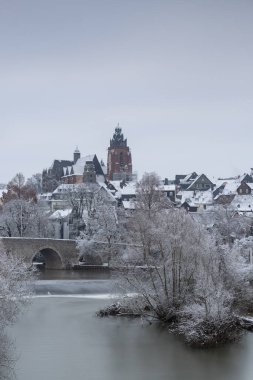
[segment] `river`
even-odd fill
[[[235,344],[216,349],[208,350],[192,349],[184,344],[180,339],[153,324],[148,326],[139,319],[131,320],[120,318],[98,318],[94,315],[98,309],[112,301],[107,299],[112,290],[112,281],[104,274],[97,274],[68,273],[68,280],[64,272],[50,273],[36,283],[36,295],[29,306],[10,330],[10,335],[14,338],[18,357],[15,368],[17,380],[150,380],[251,380],[253,376],[253,334],[247,333],[240,343]]]

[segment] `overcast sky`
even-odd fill
[[[0,0],[0,127],[1,135],[0,164],[0,182],[7,182],[18,172],[23,172],[27,177],[49,166],[54,159],[70,159],[77,144],[83,155],[95,153],[106,162],[108,145],[118,121],[132,150],[133,168],[140,176],[146,171],[155,171],[162,177],[174,177],[175,173],[204,172],[209,176],[227,176],[249,171],[253,164],[253,1],[239,0],[78,0]]]

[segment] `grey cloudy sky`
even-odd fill
[[[74,148],[78,145],[83,155],[95,153],[106,161],[106,150],[116,124],[120,123],[132,151],[134,169],[141,175],[144,171],[156,171],[163,177],[173,177],[175,173],[204,172],[210,176],[233,175],[248,171],[253,164],[252,150],[253,132],[253,1],[239,0],[80,0],[0,0],[0,122],[1,142],[0,157],[1,161],[0,182],[8,182],[19,170],[28,176],[49,166],[54,158],[71,159]]]

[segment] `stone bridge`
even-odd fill
[[[78,252],[76,248],[76,240],[54,239],[32,238],[19,238],[12,237],[8,238],[5,238],[0,238],[3,244],[7,251],[18,256],[19,257],[23,258],[26,263],[31,264],[35,261],[37,261],[36,256],[40,255],[43,259],[46,269],[61,269],[70,268],[74,264],[78,264]]]

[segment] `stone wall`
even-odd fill
[[[7,251],[18,256],[23,258],[26,262],[31,264],[36,254],[43,251],[48,259],[48,266],[46,260],[46,267],[52,269],[62,269],[71,267],[73,265],[78,263],[78,253],[75,240],[52,239],[28,238],[0,238],[3,244]]]

